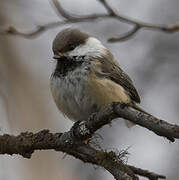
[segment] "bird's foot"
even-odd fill
[[[79,126],[81,122],[82,121],[76,121],[71,128],[70,132],[71,130],[71,136],[73,137],[77,137],[76,132],[77,127],[79,127]]]
[[[75,122],[71,129],[72,137],[77,138],[75,139],[80,140],[79,136],[80,137],[82,135],[87,136],[88,138],[89,134],[89,130],[86,128],[85,123],[84,121],[78,121],[76,122]],[[83,141],[82,142],[87,145],[88,143],[89,145],[90,139],[91,138],[87,139]],[[77,132],[76,129],[78,128],[79,128]]]
[[[131,106],[129,105],[131,104],[127,103],[122,102],[120,105],[120,106],[123,110],[125,107]]]

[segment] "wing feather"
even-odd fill
[[[96,72],[97,75],[101,77],[104,77],[113,81],[118,84],[122,86],[129,95],[132,100],[137,103],[140,103],[140,98],[138,93],[136,89],[133,84],[133,82],[129,76],[121,69],[117,61],[113,59],[113,57],[110,53],[108,58],[106,58],[104,57],[99,59],[98,63],[96,63],[97,68],[95,69],[99,69]],[[109,58],[110,56],[110,60],[109,62]]]

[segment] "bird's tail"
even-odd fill
[[[132,103],[131,106],[132,107],[137,110],[144,113],[145,114],[152,116],[151,114],[145,111],[145,110],[134,103]],[[136,125],[136,124],[130,121],[126,120],[125,119],[125,123],[128,128],[130,128]]]
[[[144,113],[145,114],[152,116],[151,114],[147,112],[142,108],[136,104],[134,102],[132,105],[133,108],[139,111]]]

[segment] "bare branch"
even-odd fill
[[[59,1],[57,0],[51,0],[51,1],[54,6],[57,13],[57,15],[59,15],[65,18],[66,19],[74,19],[74,16],[72,15],[63,8],[62,7]]]
[[[0,35],[7,34],[15,35],[30,39],[36,37],[43,32],[44,32],[47,27],[45,26],[38,26],[32,30],[31,30],[27,32],[22,32],[18,31],[15,27],[9,26],[8,28],[3,30],[2,28],[0,31]]]
[[[114,103],[97,113],[93,114],[88,120],[89,121],[81,121],[80,126],[74,127],[72,128],[75,128],[75,136],[77,139],[84,140],[89,138],[99,129],[105,125],[110,123],[113,119],[119,118],[123,118],[143,127],[153,132],[159,136],[161,136],[165,137],[172,142],[176,141],[175,140],[175,139],[179,139],[179,126],[177,125],[171,124],[163,120],[157,118],[153,116],[140,111],[122,103]],[[86,130],[82,133],[81,134],[81,129]]]
[[[107,19],[115,19],[121,22],[123,22],[129,24],[133,26],[132,30],[121,35],[109,38],[109,42],[118,42],[127,40],[131,38],[140,30],[145,29],[149,30],[160,31],[166,33],[174,33],[179,31],[179,23],[177,22],[176,24],[172,25],[157,25],[143,22],[127,17],[121,15],[114,11],[112,7],[104,0],[98,0],[101,4],[107,11],[107,13],[101,14],[93,14],[84,16],[72,14],[66,11],[61,5],[59,1],[55,0],[50,0],[53,4],[58,15],[59,15],[65,18],[65,20],[56,22],[52,22],[42,25],[40,25],[33,29],[26,32],[23,32],[11,26],[8,29],[0,28],[0,35],[5,35],[3,34],[10,35],[17,35],[26,38],[30,39],[38,37],[41,34],[46,31],[50,29],[68,24],[74,23],[85,22],[93,22],[94,20]]]
[[[135,34],[136,36],[137,31],[139,31],[141,27],[137,25],[135,25],[131,30],[125,33],[120,35],[120,36],[108,38],[108,42],[114,42],[125,41],[134,36]]]
[[[85,162],[94,164],[104,168],[112,174],[116,180],[138,180],[138,178],[135,174],[144,176],[150,179],[152,177],[156,177],[164,179],[165,177],[154,173],[131,166],[124,164],[121,158],[121,153],[118,154],[112,151],[109,152],[101,150],[97,150],[92,147],[88,144],[88,145],[76,140],[72,134],[72,130],[68,132],[64,133],[56,133],[54,134],[49,132],[49,130],[43,130],[35,134],[28,132],[22,133],[17,136],[9,135],[5,134],[0,136],[0,154],[7,154],[11,155],[13,154],[17,154],[21,155],[26,158],[30,158],[32,154],[36,150],[52,150],[64,152],[77,158]]]
[[[105,8],[110,16],[117,16],[116,12],[115,12],[105,0],[98,0]]]
[[[93,121],[87,121],[86,122],[86,127],[90,126],[88,124],[93,123],[94,120],[95,121],[95,125],[96,126],[92,125],[94,128],[90,131],[96,131],[96,128],[99,128],[104,125],[107,124],[113,120],[111,119],[114,119],[120,117],[130,121],[136,124],[146,128],[151,131],[160,136],[166,137],[166,138],[172,142],[176,141],[175,140],[175,139],[179,139],[179,126],[177,125],[171,124],[163,120],[161,120],[153,116],[146,114],[129,106],[126,106],[120,103],[113,103],[113,104],[109,106],[105,109],[102,111],[101,111],[95,115],[94,114]]]
[[[31,30],[25,31],[20,31],[14,27],[13,26],[9,26],[7,29],[3,28],[0,27],[0,35],[14,35],[29,39],[33,39],[36,38],[43,33],[48,30],[54,28],[68,24],[77,23],[92,21],[102,18],[100,19],[110,18],[107,15],[103,14],[99,15],[101,16],[93,15],[85,16],[77,18],[72,20],[73,19],[68,20],[52,22],[42,25],[40,25]]]
[[[43,130],[35,134],[27,132],[21,134],[17,136],[7,135],[7,134],[0,136],[0,154],[17,154],[21,155],[26,158],[30,158],[32,154],[35,150],[52,150],[64,152],[69,154],[81,160],[86,163],[86,162],[94,164],[103,167],[111,173],[115,178],[116,179],[120,179],[127,180],[127,177],[129,180],[133,180],[132,176],[134,176],[134,174],[127,166],[124,172],[124,168],[126,166],[119,161],[115,161],[115,153],[110,152],[108,153],[103,151],[99,151],[93,148],[92,147],[81,142],[74,141],[70,135],[72,133],[59,133],[53,134],[51,133],[47,130]],[[133,175],[129,176],[125,171],[129,170],[128,171]]]
[[[166,177],[162,175],[156,174],[152,172],[147,171],[149,170],[145,170],[138,168],[137,168],[133,166],[128,165],[128,166],[135,174],[145,177],[149,178],[151,180],[166,179]]]

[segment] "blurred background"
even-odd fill
[[[23,131],[29,131],[36,132],[42,129],[47,128],[54,132],[63,132],[68,130],[72,126],[72,122],[64,118],[57,109],[51,95],[49,87],[49,79],[55,64],[52,58],[52,52],[51,47],[53,39],[58,32],[65,27],[59,27],[46,32],[34,39],[30,40],[15,36],[10,36],[0,35],[0,122],[1,134],[5,133],[18,134]],[[179,113],[179,33],[173,34],[166,34],[159,32],[142,30],[133,38],[124,42],[111,44],[106,41],[108,37],[128,31],[130,27],[126,24],[113,20],[102,20],[95,22],[80,23],[73,25],[92,34],[102,41],[104,45],[110,49],[123,68],[133,79],[141,97],[142,101],[141,106],[153,114],[172,123],[179,123],[178,117]],[[98,132],[105,138],[100,142],[105,149],[125,149],[129,147],[128,163],[149,170],[166,175],[168,180],[179,180],[179,140],[171,144],[165,139],[154,134],[143,128],[136,126],[129,130],[122,121],[114,121],[111,127],[107,126]],[[49,151],[36,151],[30,160],[28,160],[16,155],[11,156],[5,155],[0,156],[0,179],[5,180],[30,180],[34,179],[43,180],[100,180],[109,180],[114,178],[107,172],[100,169],[95,169],[92,165],[83,163],[70,156],[63,159],[63,154],[59,152]],[[59,20],[48,0],[0,0],[0,27],[6,27],[12,25],[23,31],[34,28],[37,25],[53,21]],[[174,0],[170,1],[166,0],[152,0],[148,1],[138,0],[133,1],[127,0],[107,0],[121,15],[125,15],[146,22],[164,24],[171,24],[177,22],[179,17],[179,0]],[[72,0],[61,0],[63,7],[73,13],[83,14],[98,13],[106,11],[97,1],[93,0]]]

